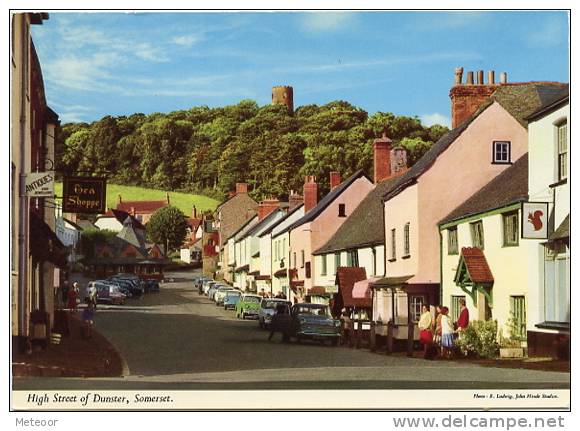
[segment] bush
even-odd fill
[[[462,331],[457,341],[457,346],[464,355],[474,356],[481,358],[494,358],[498,355],[499,346],[497,340],[497,320],[489,320],[487,321],[472,321],[466,329]]]

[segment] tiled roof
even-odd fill
[[[83,230],[94,230],[99,229],[89,220],[81,219],[77,219],[76,224]]]
[[[542,106],[526,118],[528,122],[536,120],[558,108],[568,102],[569,102],[569,86],[567,85],[561,88],[550,97],[546,97],[542,104]]]
[[[384,235],[383,212],[382,196],[390,190],[396,182],[399,177],[393,177],[377,184],[374,188],[361,202],[348,218],[328,241],[312,254],[316,255],[366,246],[371,246],[380,244],[384,244]]]
[[[249,229],[256,223],[258,218],[256,214],[254,216],[248,219],[234,232],[227,238],[225,242],[234,237],[245,229]]]
[[[132,245],[136,247],[139,251],[145,255],[147,255],[144,235],[135,229],[133,221],[131,217],[126,217],[128,218],[124,221],[122,230],[117,234],[116,238]]]
[[[132,208],[134,209],[136,213],[153,213],[159,209],[169,205],[166,199],[159,201],[125,201],[118,203],[116,209],[128,212],[131,212]]]
[[[474,283],[489,284],[494,282],[494,279],[484,254],[482,250],[476,247],[464,247],[461,251],[460,261],[462,259],[466,267],[470,280]]]
[[[284,216],[271,225],[269,228],[262,232],[259,236],[261,237],[270,233],[279,225],[297,211],[305,205],[301,204],[295,207],[291,210]]]
[[[285,211],[281,208],[277,208],[265,217],[260,221],[259,221],[251,228],[241,236],[238,240],[241,240],[249,236],[253,235],[258,234],[258,236],[262,233],[261,230],[267,227],[269,222],[270,224],[274,218],[280,215],[281,213]]]
[[[526,118],[537,109],[547,100],[563,88],[567,84],[551,83],[517,83],[498,87],[491,97],[478,108],[475,113],[458,126],[441,137],[411,168],[397,182],[390,191],[385,194],[384,199],[389,200],[416,182],[417,178],[427,171],[436,160],[469,126],[483,112],[496,101],[506,110],[523,126],[527,128]]]
[[[186,221],[187,225],[191,228],[193,232],[195,232],[201,223],[202,221],[201,219],[193,218],[187,218]]]
[[[455,209],[439,223],[442,224],[487,211],[500,208],[514,203],[526,200],[528,193],[528,154],[526,153],[510,167],[497,176],[490,182]]]
[[[337,198],[352,184],[358,179],[366,176],[362,170],[359,170],[327,194],[317,205],[298,220],[282,231],[281,233],[294,229],[302,225],[315,219]]]
[[[570,222],[569,218],[569,214],[568,214],[557,229],[549,236],[549,239],[552,240],[560,239],[569,238]]]
[[[352,298],[352,291],[355,283],[366,279],[366,272],[365,268],[357,267],[338,267],[336,275],[336,281],[339,287],[339,292],[343,299],[344,306],[349,307],[368,307],[372,306],[372,299],[366,298]]]

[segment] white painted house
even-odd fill
[[[548,204],[548,234],[546,239],[529,240],[528,260],[529,274],[529,304],[527,316],[528,346],[530,356],[552,356],[567,357],[569,353],[570,325],[570,237],[570,190],[569,183],[570,161],[568,155],[570,144],[568,125],[570,114],[568,88],[547,100],[542,107],[529,117],[529,202],[544,202]]]

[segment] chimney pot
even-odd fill
[[[507,73],[505,72],[501,72],[500,77],[500,84],[507,84]]]
[[[474,83],[474,72],[472,71],[468,71],[467,74],[467,80],[466,84],[469,85],[473,85]]]
[[[330,189],[331,191],[339,185],[340,185],[341,181],[341,176],[340,172],[335,171],[331,171],[330,174]]]
[[[488,72],[488,84],[490,85],[494,85],[495,83],[495,71],[491,70],[489,71]]]
[[[456,68],[455,69],[455,85],[460,85],[462,84],[462,80],[463,72],[464,71],[463,67],[458,67]]]
[[[258,208],[258,220],[261,221],[274,211],[279,207],[279,203],[278,199],[268,198],[270,199],[266,199],[259,203]]]
[[[484,85],[484,72],[483,70],[479,70],[477,73],[477,84],[480,85]]]

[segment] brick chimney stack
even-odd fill
[[[246,183],[236,183],[236,188],[235,193],[238,194],[247,194],[248,192],[248,184]]]
[[[271,198],[269,199],[265,199],[258,204],[257,214],[258,212],[258,221],[261,221],[274,211],[279,208],[280,203],[279,203],[278,199]]]
[[[395,146],[391,151],[390,157],[391,167],[391,175],[394,176],[399,175],[403,173],[407,170],[407,151],[404,147],[400,146]]]
[[[289,206],[289,211],[290,211],[300,205],[303,204],[304,200],[303,196],[302,196],[298,194],[293,190],[291,190],[289,196],[288,200]]]
[[[375,139],[373,143],[374,157],[374,182],[376,184],[391,176],[391,151],[392,141],[383,133],[382,137]]]
[[[304,208],[305,214],[312,209],[317,205],[318,201],[318,186],[315,176],[305,176],[305,182],[303,187],[304,203]]]
[[[507,84],[507,74],[502,72],[499,84],[495,83],[495,71],[488,71],[488,82],[484,84],[484,70],[477,71],[477,83],[474,82],[474,71],[468,71],[467,76],[466,83],[462,83],[463,73],[463,67],[455,68],[455,79],[454,86],[450,89],[452,125],[452,128],[457,127],[477,110],[481,104],[487,100],[500,85]]]
[[[330,174],[330,189],[331,191],[339,185],[340,185],[341,181],[341,176],[340,172],[335,171],[331,171]]]

